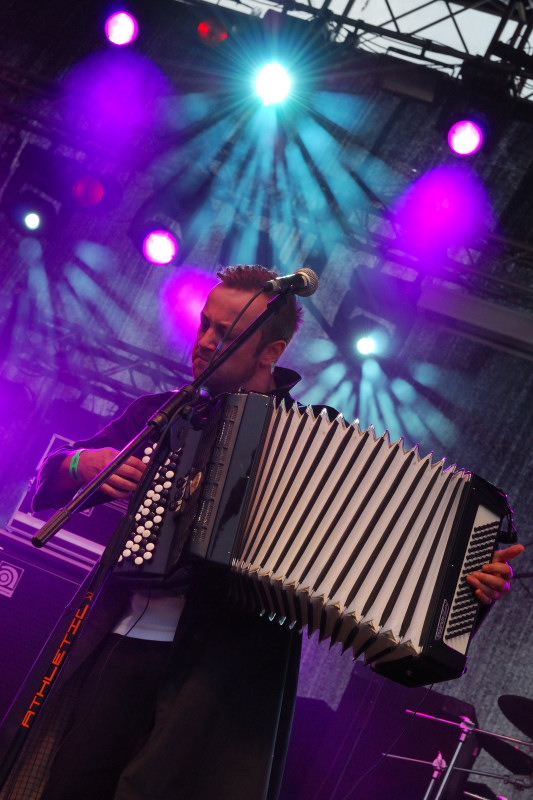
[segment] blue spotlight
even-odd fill
[[[40,227],[42,223],[41,218],[39,214],[35,212],[30,212],[24,215],[23,224],[28,230],[32,231],[36,231]]]
[[[21,234],[37,236],[50,234],[57,227],[60,204],[36,191],[25,190],[12,197],[4,196],[2,205],[13,227]]]
[[[289,94],[291,86],[291,79],[286,70],[279,62],[271,61],[263,66],[258,72],[255,83],[256,92],[265,106],[279,104],[285,100]]]
[[[371,356],[379,358],[387,357],[390,353],[391,347],[391,332],[386,329],[385,325],[369,318],[365,315],[361,315],[352,319],[348,325],[349,334],[351,338],[353,350],[359,357],[366,358]]]
[[[369,355],[375,353],[376,349],[376,343],[372,336],[364,336],[356,340],[356,348],[358,352],[362,355]]]

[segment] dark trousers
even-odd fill
[[[300,636],[267,620],[246,618],[231,614],[194,630],[185,624],[174,645],[110,636],[91,667],[73,724],[56,757],[42,800],[195,800],[274,800],[278,794],[296,691]]]

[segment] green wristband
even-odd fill
[[[79,462],[80,455],[83,451],[83,449],[79,449],[81,450],[76,451],[72,457],[69,466],[69,475],[75,480],[79,483],[83,482],[82,481],[79,476],[77,470]]]

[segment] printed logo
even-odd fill
[[[24,572],[24,569],[4,561],[0,561],[0,596],[5,596],[11,598]]]

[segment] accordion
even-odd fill
[[[325,411],[315,414],[311,408],[277,406],[273,398],[258,394],[229,394],[216,399],[204,411],[174,425],[166,444],[159,444],[151,457],[151,485],[138,505],[132,530],[115,571],[136,586],[166,585],[190,561],[224,565],[231,571],[234,603],[257,610],[281,622],[320,631],[320,637],[360,655],[377,672],[403,684],[415,686],[458,677],[465,671],[468,646],[481,609],[464,576],[491,560],[503,518],[511,514],[504,494],[478,476],[420,456],[417,446],[405,451],[402,440],[391,444],[387,431],[380,438],[339,416],[331,421]]]

